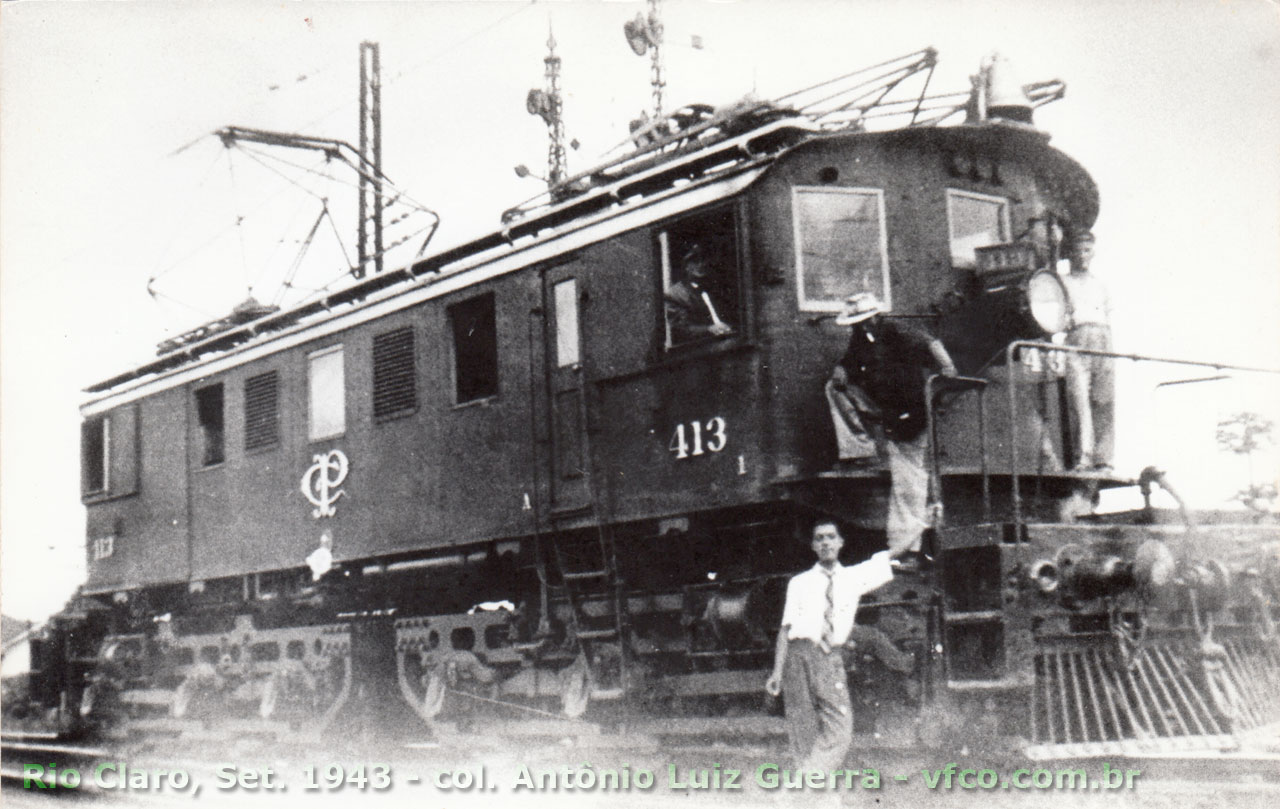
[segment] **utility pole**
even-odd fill
[[[351,273],[356,278],[364,278],[371,264],[375,273],[381,273],[383,269],[383,226],[382,166],[380,90],[381,86],[379,44],[365,41],[360,44],[360,106],[359,151],[361,165],[371,167],[372,171],[360,171],[359,176],[359,202],[358,261]]]

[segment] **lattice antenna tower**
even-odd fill
[[[642,56],[648,53],[650,57],[650,78],[653,108],[653,120],[659,120],[662,116],[665,78],[662,54],[663,28],[659,10],[659,0],[648,0],[648,16],[638,12],[635,18],[624,24],[624,33],[628,44],[636,55]]]
[[[557,44],[549,21],[547,46],[548,51],[544,61],[544,87],[531,89],[527,94],[526,107],[528,112],[541,118],[547,126],[549,139],[547,166],[547,175],[545,179],[549,189],[557,186],[567,178],[567,159],[563,115],[563,99],[559,85],[561,60],[555,49]],[[522,177],[535,176],[524,164],[515,167],[516,174]]]
[[[359,173],[359,202],[358,261],[351,274],[357,278],[365,277],[371,265],[374,273],[382,273],[384,260],[383,237],[382,155],[380,92],[381,85],[379,43],[365,41],[360,44],[360,97],[359,153],[361,164],[372,169]]]
[[[562,182],[568,176],[563,115],[563,100],[560,89],[560,78],[561,58],[555,53],[556,41],[549,22],[547,43],[548,53],[544,59],[545,71],[545,90],[550,106],[550,114],[547,122],[550,141],[548,149],[548,183],[553,186]]]
[[[653,46],[651,52],[651,77],[652,97],[654,109],[654,120],[662,118],[663,102],[663,93],[665,86],[664,66],[662,56],[663,28],[659,14],[659,0],[649,0],[649,25],[653,38]]]

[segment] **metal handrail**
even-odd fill
[[[1280,375],[1280,369],[1135,354],[1104,351],[1032,340],[1018,340],[1010,343],[1006,349],[1006,365],[1008,369],[1009,409],[1009,449],[1013,524],[1020,528],[1022,524],[1022,508],[1018,465],[1017,432],[1018,414],[1016,388],[1014,381],[1014,362],[1019,350],[1026,348],[1090,356],[1212,368],[1216,370],[1229,370]]]

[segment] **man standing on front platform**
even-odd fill
[[[1067,358],[1067,379],[1070,409],[1073,417],[1078,453],[1077,470],[1111,471],[1114,442],[1114,357],[1071,353]],[[1095,238],[1089,230],[1072,233],[1066,245],[1071,271],[1061,278],[1067,291],[1072,315],[1066,341],[1067,345],[1103,352],[1111,352],[1110,304],[1105,285],[1090,269],[1095,247]]]
[[[766,691],[773,697],[785,692],[785,711],[793,753],[802,769],[828,771],[842,768],[852,737],[852,711],[842,650],[850,638],[860,597],[893,579],[890,559],[907,549],[893,545],[858,565],[842,566],[838,558],[845,541],[833,521],[822,521],[813,526],[811,547],[819,560],[814,567],[792,578],[788,584],[781,628],[778,634],[773,672],[765,684]]]

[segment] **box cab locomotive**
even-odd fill
[[[1061,403],[1061,351],[1043,340],[1063,325],[1068,303],[1054,271],[1062,229],[1091,227],[1099,208],[1091,177],[1027,121],[983,113],[962,126],[825,127],[794,111],[763,104],[678,118],[659,141],[571,181],[545,206],[514,213],[495,234],[345,289],[318,304],[219,325],[147,364],[96,385],[83,411],[83,495],[88,514],[89,579],[72,610],[52,623],[45,646],[67,719],[135,727],[252,717],[285,733],[321,733],[372,692],[434,729],[560,734],[612,726],[653,733],[779,733],[778,709],[762,697],[786,578],[811,563],[801,538],[816,516],[836,517],[849,537],[848,562],[882,546],[888,471],[839,468],[823,387],[849,336],[833,319],[850,293],[873,291],[900,317],[941,336],[968,380],[931,402],[936,524],[926,535],[934,566],[898,576],[860,609],[851,674],[859,696],[858,729],[886,743],[911,744],[985,732],[1048,754],[1234,743],[1238,733],[1275,721],[1278,668],[1274,620],[1276,527],[1142,525],[1075,517],[1097,488],[1133,483],[1104,472],[1073,472],[1070,415]],[[684,331],[667,304],[693,249],[704,258],[716,334]]]

